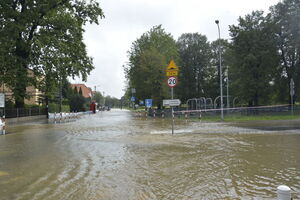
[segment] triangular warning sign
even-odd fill
[[[175,63],[174,60],[171,60],[167,68],[167,70],[178,70],[178,68]]]

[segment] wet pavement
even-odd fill
[[[131,199],[135,200],[176,199],[276,199],[276,187],[282,183],[292,187],[294,199],[300,198],[300,139],[299,122],[293,122],[296,128],[289,128],[290,126],[282,123],[285,129],[275,128],[273,122],[264,122],[260,124],[255,122],[234,124],[224,123],[208,123],[180,120],[175,120],[175,135],[171,136],[171,124],[169,120],[137,117],[128,111],[115,110],[108,112],[103,112],[92,115],[86,115],[75,121],[55,124],[51,123],[28,123],[11,127],[7,130],[10,134],[0,136],[0,199],[32,200],[87,199],[111,200]]]

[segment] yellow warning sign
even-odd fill
[[[172,70],[177,71],[178,69],[178,68],[175,63],[174,60],[171,60],[167,68],[167,70]]]
[[[167,70],[166,72],[166,76],[170,77],[173,76],[178,76],[178,71],[176,70]]]

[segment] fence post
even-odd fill
[[[29,108],[29,116],[31,116],[31,108]]]
[[[17,119],[19,116],[19,109],[17,108],[16,107],[17,111]]]
[[[5,115],[3,115],[3,118],[2,125],[3,123],[2,128],[2,134],[5,135],[6,134],[5,125]]]

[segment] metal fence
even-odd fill
[[[226,115],[231,116],[264,116],[264,115],[268,116],[277,115],[284,115],[299,114],[300,110],[300,106],[295,106],[294,104],[293,109],[292,109],[291,105],[276,105],[272,106],[268,106],[248,107],[228,108],[224,108],[223,110],[225,117]],[[221,109],[202,109],[198,110],[194,110],[180,111],[174,112],[178,115],[186,114],[191,115],[198,115],[200,112],[202,116],[211,116],[218,115],[221,113]]]
[[[276,115],[289,115],[293,114],[298,115],[300,114],[300,106],[298,105],[294,105],[293,110],[292,109],[291,105],[275,105],[271,106],[247,107],[229,108],[225,108],[223,109],[224,113],[224,116],[256,116],[271,115],[269,116]],[[174,110],[174,115],[179,117],[183,116],[184,117],[197,117],[201,116],[202,117],[215,116],[220,115],[221,111],[221,109],[193,109],[189,109],[181,107],[175,107]],[[161,117],[161,116],[170,117],[171,115],[171,109],[166,109],[160,110],[150,109],[147,113],[148,116],[152,116]]]
[[[46,109],[47,108],[43,108],[37,107],[39,108],[20,108],[2,109],[0,112],[1,116],[5,115],[6,118],[14,118],[23,117],[32,116],[45,115],[47,114]]]

